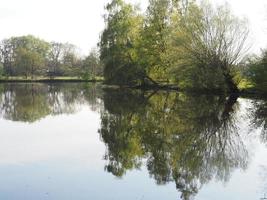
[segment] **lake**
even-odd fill
[[[261,200],[267,191],[267,100],[248,98],[232,98],[223,96],[207,95],[197,95],[166,91],[152,91],[144,92],[136,90],[120,90],[104,89],[98,84],[77,83],[36,84],[0,84],[0,91],[0,199],[9,200],[23,199],[28,200],[44,199],[55,200],[160,200],[164,199],[175,200],[179,199],[184,200],[194,199],[199,200]]]

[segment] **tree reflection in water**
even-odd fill
[[[263,142],[267,142],[267,99],[263,99],[259,100],[255,99],[257,100],[252,100],[252,106],[249,110],[249,113],[251,121],[251,125],[252,129],[255,129],[260,128],[261,130],[261,138]]]
[[[104,158],[109,161],[106,166],[106,170],[119,177],[123,176],[127,170],[138,168],[142,167],[142,162],[145,158],[147,168],[151,176],[156,180],[157,184],[165,184],[169,182],[174,181],[179,192],[181,192],[181,198],[185,200],[195,196],[203,184],[208,183],[211,179],[216,178],[223,181],[227,181],[230,177],[232,171],[237,168],[245,169],[247,165],[247,152],[240,137],[236,121],[236,113],[239,107],[236,98],[219,96],[195,96],[182,94],[171,92],[159,92],[155,94],[135,92],[124,92],[109,91],[104,94],[104,101],[105,109],[101,113],[101,129],[99,130],[101,137],[107,148],[107,152]]]
[[[228,182],[234,169],[246,169],[248,162],[248,153],[241,137],[238,125],[239,103],[235,97],[229,97],[209,95],[193,95],[166,91],[156,92],[143,92],[136,90],[107,90],[103,92],[99,85],[93,84],[70,84],[0,84],[0,116],[9,120],[33,123],[49,115],[70,114],[76,112],[81,105],[88,105],[93,110],[99,112],[101,117],[101,126],[99,130],[100,137],[106,146],[105,158],[107,162],[105,170],[121,178],[128,170],[140,168],[145,165],[150,175],[157,183],[162,185],[171,182],[175,182],[177,189],[181,194],[181,199],[187,200],[192,198],[197,194],[201,187],[213,179]],[[251,120],[251,128],[262,128],[262,140],[267,143],[267,101],[261,100],[251,100],[251,107],[248,113]]]
[[[32,123],[45,117],[48,115],[69,114],[76,112],[79,105],[88,104],[93,110],[97,110],[100,106],[101,102],[97,100],[101,97],[101,90],[97,89],[97,85],[93,84],[39,84],[35,83],[33,84],[1,84],[0,89],[0,113],[3,118],[14,121],[19,121]]]

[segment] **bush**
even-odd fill
[[[250,81],[254,84],[256,89],[259,90],[267,91],[267,51],[265,50],[260,57],[256,58],[248,64],[248,68],[246,74],[246,75]]]

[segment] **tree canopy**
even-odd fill
[[[207,1],[198,4],[194,1],[176,0],[150,0],[148,7],[145,13],[141,13],[136,7],[121,0],[112,0],[106,7],[106,14],[105,18],[106,26],[101,36],[101,40],[99,44],[101,59],[104,65],[104,75],[106,82],[121,85],[125,84],[132,85],[136,85],[170,83],[178,85],[182,88],[217,89],[221,91],[238,92],[237,82],[235,82],[235,71],[246,52],[246,40],[248,36],[248,29],[246,20],[234,16],[227,5],[219,6],[215,7]]]

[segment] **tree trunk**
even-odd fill
[[[150,77],[146,75],[145,78],[149,80],[152,84],[158,86],[159,84],[151,78]]]
[[[238,99],[238,94],[234,93],[236,94],[230,94],[230,95],[225,103],[224,110],[222,114],[222,118],[224,121],[229,119],[232,112],[233,114],[234,110],[234,106],[236,103]]]
[[[223,76],[224,74],[224,78],[227,86],[230,93],[239,93],[239,90],[236,84],[233,79],[232,75],[229,73],[224,73]]]
[[[227,64],[223,64],[219,67],[221,67],[223,74],[225,82],[228,88],[228,92],[230,92],[232,94],[239,93],[239,90],[236,83],[234,82],[233,77],[231,74],[230,69],[229,65],[228,67]]]

